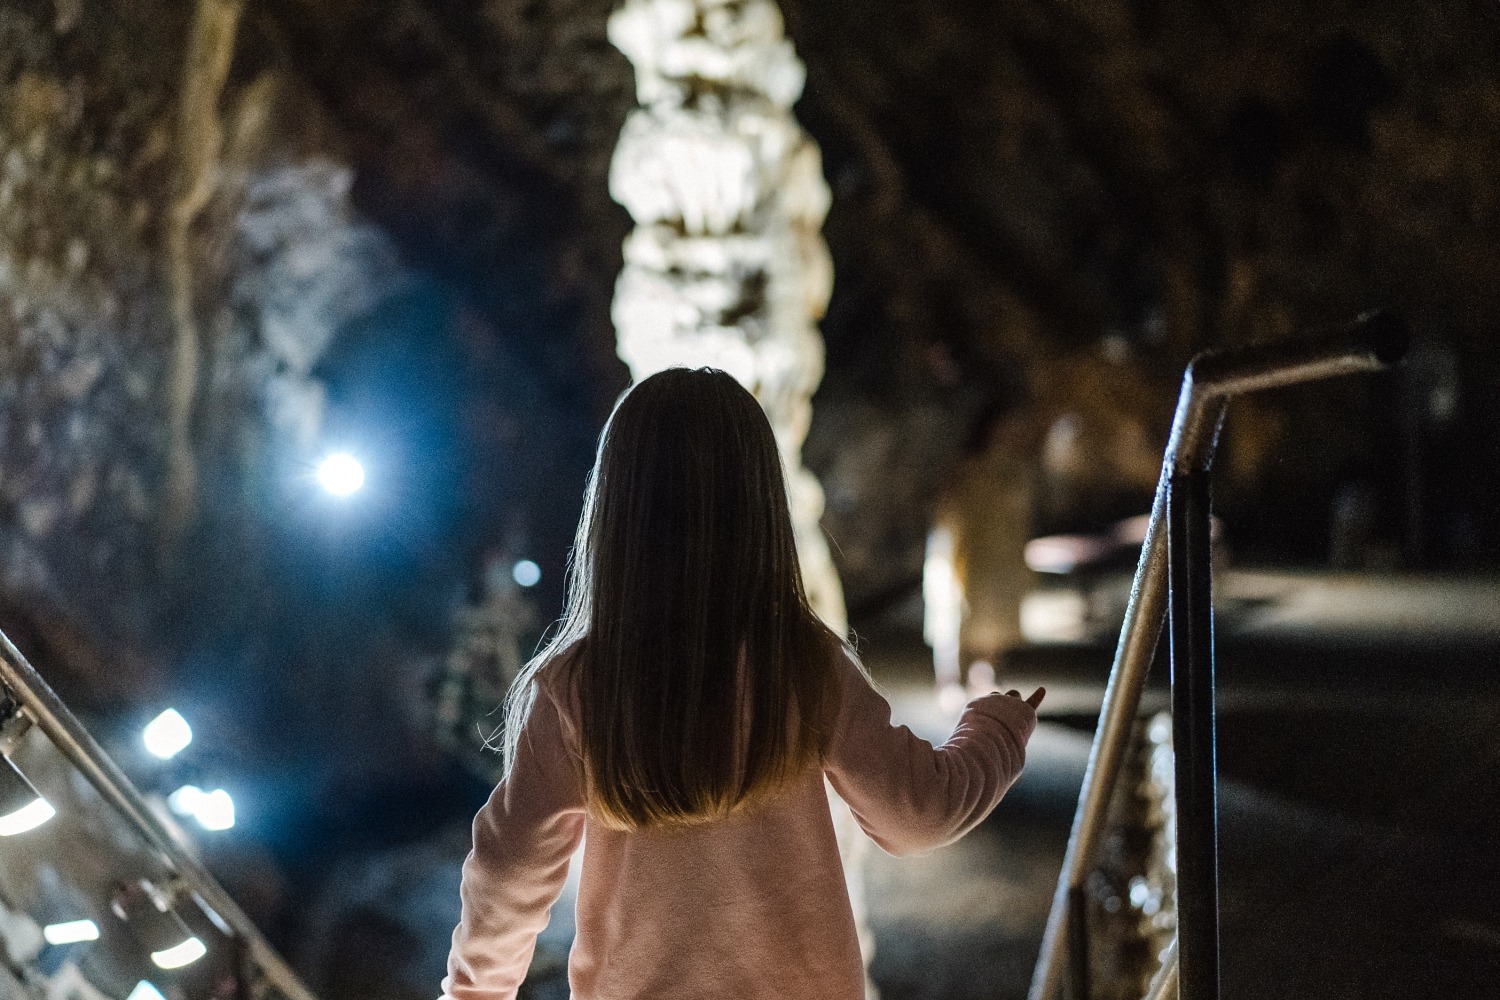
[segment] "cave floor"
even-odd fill
[[[1493,1000],[1500,992],[1500,683],[1499,581],[1448,587],[1428,581],[1398,582],[1373,596],[1396,607],[1421,601],[1435,611],[1399,628],[1369,629],[1369,600],[1340,601],[1326,588],[1254,615],[1226,612],[1220,627],[1219,728],[1223,997],[1243,1000],[1298,997],[1322,1000]],[[864,873],[877,948],[871,972],[886,1000],[1016,1000],[1026,995],[1073,814],[1112,646],[1035,647],[1009,661],[1001,683],[1028,691],[1034,682],[1049,688],[1024,775],[989,819],[962,841],[922,858],[894,859],[872,848]],[[413,1000],[434,995],[457,910],[457,871],[468,845],[468,818],[445,823],[439,835],[340,861],[323,879],[331,894],[317,911],[338,953],[301,950],[291,956],[329,1000]],[[932,740],[945,738],[957,714],[942,712],[933,696],[928,655],[910,621],[861,636],[861,655],[892,701],[896,718]],[[573,931],[571,884],[541,939],[527,995],[533,1000],[566,998],[565,959]],[[1165,705],[1165,668],[1156,668],[1143,703]],[[363,937],[339,930],[345,912],[354,912]]]
[[[1304,616],[1280,627],[1239,628],[1231,621],[1221,632],[1220,792],[1223,996],[1232,998],[1493,999],[1500,991],[1500,732],[1499,642],[1441,627],[1357,644],[1337,628],[1318,629]],[[878,944],[871,973],[886,1000],[1000,1000],[1025,997],[1079,789],[1110,648],[1037,648],[1020,658],[1008,680],[1024,690],[1041,682],[1065,695],[1046,703],[1024,776],[989,820],[962,841],[922,858],[894,859],[873,848],[866,869],[870,915]],[[955,716],[936,707],[925,653],[906,633],[866,637],[861,649],[872,672],[891,697],[896,718],[928,738],[944,739]],[[558,958],[552,975],[538,978],[535,998],[566,997],[561,961],[571,929],[566,897],[542,945]],[[1164,670],[1155,670],[1146,703],[1165,701]],[[1327,625],[1344,613],[1322,610]]]

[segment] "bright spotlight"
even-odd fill
[[[56,810],[43,799],[27,778],[9,758],[0,754],[0,836],[13,836],[32,830],[56,816]]]
[[[97,924],[88,918],[49,925],[43,928],[44,939],[51,945],[62,945],[97,940],[100,934]]]
[[[191,936],[174,946],[151,953],[151,960],[160,968],[165,970],[176,969],[190,964],[205,956],[207,949],[203,942],[195,936]]]
[[[541,571],[537,563],[529,559],[523,559],[514,564],[512,574],[515,582],[523,587],[531,587],[540,581]]]
[[[224,789],[217,789],[204,795],[199,802],[195,817],[203,828],[210,831],[220,831],[232,828],[235,824],[235,807],[231,796]]]
[[[135,987],[125,1000],[165,1000],[160,991],[148,981],[142,980]]]
[[[143,740],[148,751],[157,757],[164,760],[172,758],[190,744],[193,736],[191,728],[182,715],[174,709],[169,708],[156,717],[143,731]]]
[[[169,795],[167,800],[169,808],[176,814],[184,816],[195,816],[205,793],[195,785],[184,785]]]
[[[353,455],[346,453],[335,453],[324,458],[317,468],[317,480],[327,492],[340,497],[347,497],[361,489],[365,481],[365,471],[363,466]]]
[[[235,807],[231,796],[223,789],[206,792],[196,786],[186,784],[169,795],[167,801],[169,808],[178,815],[193,817],[205,830],[215,831],[230,829],[235,825]]]

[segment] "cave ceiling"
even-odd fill
[[[1136,422],[1158,448],[1177,373],[1196,349],[1276,337],[1380,305],[1406,311],[1424,334],[1453,347],[1476,383],[1494,379],[1500,115],[1495,12],[1484,4],[1203,4],[1176,2],[899,4],[783,2],[787,30],[809,70],[798,116],[821,145],[834,200],[826,230],[838,277],[824,324],[829,367],[807,456],[829,481],[830,517],[854,604],[911,580],[925,522],[945,474],[1005,415],[1023,411],[1040,424],[1076,410],[1103,426]],[[594,421],[622,384],[607,307],[629,218],[606,195],[610,153],[632,97],[630,66],[604,37],[609,2],[274,2],[259,6],[247,46],[263,60],[282,60],[313,87],[348,144],[358,206],[391,232],[410,260],[460,289],[493,328],[574,390]],[[1292,417],[1274,412],[1244,418],[1245,494],[1266,500],[1300,473],[1369,460],[1365,431],[1334,427],[1286,475],[1266,474],[1260,457]],[[1350,401],[1337,390],[1290,404],[1330,421]],[[1317,539],[1312,527],[1293,533],[1282,554]],[[1114,399],[1086,389],[1104,380]],[[1119,448],[1103,430],[1098,448]]]

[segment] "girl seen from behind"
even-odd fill
[[[919,853],[956,840],[986,817],[1018,776],[1043,692],[986,696],[969,703],[951,739],[937,748],[890,722],[890,709],[848,647],[814,616],[803,593],[777,443],[760,406],[730,375],[711,369],[670,369],[644,380],[621,397],[603,432],[573,552],[566,611],[556,635],[518,677],[505,709],[506,775],[476,817],[461,886],[462,910],[442,986],[444,1000],[512,1000],[580,842],[586,835],[569,977],[574,1000],[861,1000],[865,978],[824,783],[825,775],[871,838],[892,854]]]

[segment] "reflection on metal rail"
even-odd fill
[[[1173,709],[1178,811],[1178,940],[1168,961],[1178,969],[1154,983],[1153,994],[1178,992],[1183,1000],[1218,1000],[1218,886],[1211,582],[1209,571],[1210,469],[1228,398],[1241,393],[1388,367],[1404,354],[1409,336],[1404,322],[1388,314],[1371,312],[1334,331],[1270,345],[1198,355],[1186,370],[1157,489],[1080,794],[1079,801],[1028,1000],[1054,1000],[1066,962],[1073,1000],[1087,1000],[1089,963],[1084,886],[1096,864],[1103,825],[1170,599],[1172,606]]]
[[[1162,959],[1162,965],[1148,987],[1145,1000],[1172,1000],[1178,996],[1179,983],[1178,978],[1178,944],[1174,937]]]
[[[4,633],[0,631],[0,681],[52,743],[145,840],[157,852],[174,875],[224,921],[235,946],[242,947],[268,983],[288,1000],[317,1000],[233,900],[201,864],[186,851],[149,808],[140,794]]]

